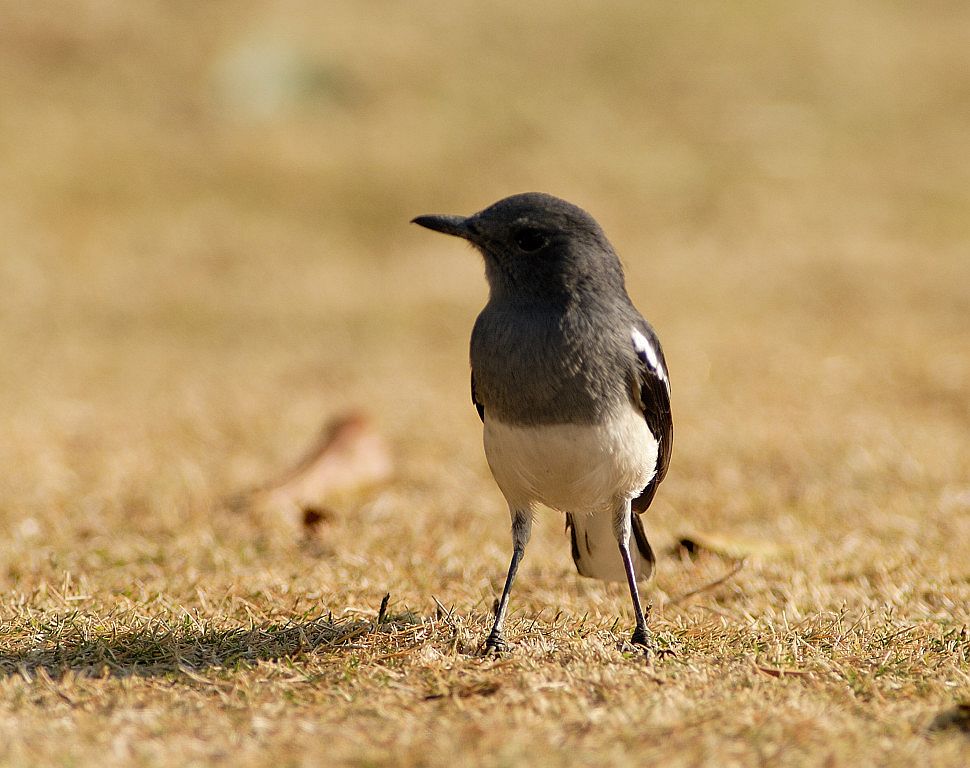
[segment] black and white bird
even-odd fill
[[[471,339],[471,388],[473,401],[484,424],[484,449],[493,477],[507,500],[512,520],[513,556],[486,649],[505,650],[503,627],[513,582],[530,537],[533,517],[539,504],[564,512],[576,568],[582,576],[628,583],[637,621],[631,642],[648,647],[653,643],[639,598],[638,583],[651,577],[655,558],[640,521],[666,474],[671,454],[673,432],[668,371],[658,337],[627,295],[621,261],[597,222],[584,209],[547,194],[528,193],[510,196],[471,216],[429,215],[414,218],[415,224],[467,240],[483,254],[490,295],[474,326]]]

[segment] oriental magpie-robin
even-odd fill
[[[621,262],[597,222],[582,208],[547,194],[528,193],[510,196],[471,216],[429,215],[414,218],[415,224],[467,240],[483,254],[490,298],[474,324],[471,340],[471,396],[484,425],[484,449],[490,469],[509,506],[512,522],[513,555],[486,649],[504,650],[503,626],[513,582],[530,536],[533,516],[539,503],[565,513],[574,562],[581,575],[612,581],[628,582],[637,624],[631,642],[648,647],[652,644],[637,586],[651,576],[655,560],[639,516],[650,504],[669,467],[673,433],[668,372],[658,337],[627,295]]]

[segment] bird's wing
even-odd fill
[[[484,421],[484,406],[477,397],[475,381],[474,370],[471,371],[471,395],[472,401],[476,408],[483,423]]]
[[[631,329],[631,339],[636,355],[636,368],[633,386],[633,400],[643,415],[651,432],[658,441],[658,456],[655,474],[638,498],[634,499],[632,505],[634,510],[641,512],[648,508],[659,484],[665,477],[670,460],[673,437],[673,425],[670,406],[670,384],[665,360],[661,346],[655,333],[646,321],[640,321]]]

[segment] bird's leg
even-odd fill
[[[652,636],[648,628],[644,612],[640,600],[637,582],[630,551],[630,542],[632,523],[631,517],[632,513],[630,500],[626,500],[614,513],[614,530],[623,562],[633,603],[636,622],[636,626],[631,639],[632,644],[649,648],[653,646]]]
[[[507,651],[507,645],[502,634],[512,586],[520,563],[531,535],[532,519],[532,511],[512,510],[512,525],[513,553],[503,591],[495,616],[493,627],[485,642],[486,651]]]

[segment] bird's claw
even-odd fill
[[[620,651],[626,653],[640,653],[646,658],[654,657],[660,659],[669,656],[676,656],[676,651],[672,648],[660,645],[653,634],[647,630],[637,627],[629,641],[620,641],[617,646]]]
[[[484,655],[497,655],[508,652],[509,648],[508,644],[500,634],[491,633],[486,640],[484,646]]]
[[[632,634],[630,641],[631,644],[643,647],[652,650],[655,646],[655,642],[652,634],[646,629],[642,627],[637,627]]]

